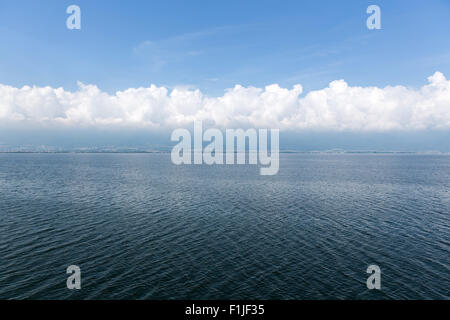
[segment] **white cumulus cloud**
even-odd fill
[[[303,93],[302,85],[296,85],[291,89],[281,88],[277,83],[263,88],[237,86],[227,90],[221,97],[208,97],[199,90],[179,89],[170,90],[153,85],[145,88],[131,88],[111,95],[102,91],[96,86],[79,83],[79,89],[73,93],[62,88],[24,86],[20,88],[0,84],[0,123],[15,127],[26,125],[76,127],[134,127],[139,128],[166,129],[189,126],[196,120],[201,120],[210,125],[224,128],[235,127],[279,128],[283,130],[360,131],[373,131],[450,129],[450,83],[440,71],[428,78],[428,83],[419,89],[414,89],[403,86],[371,87],[351,87],[343,80],[333,81],[324,89]]]

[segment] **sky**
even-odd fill
[[[55,144],[82,145],[94,140],[80,137],[97,135],[99,144],[113,145],[119,140],[126,144],[148,139],[142,132],[153,131],[152,142],[164,143],[164,138],[175,127],[187,127],[196,119],[219,127],[257,127],[280,128],[292,148],[383,148],[383,140],[390,149],[450,150],[450,110],[450,61],[450,0],[415,1],[348,0],[344,1],[233,1],[162,1],[74,0],[12,1],[0,0],[0,144]],[[66,8],[73,3],[81,7],[81,30],[68,30]],[[381,30],[369,30],[366,25],[368,6],[373,4],[381,8]],[[356,143],[354,137],[377,136],[373,139],[361,138]],[[398,143],[392,145],[392,135],[398,137]]]

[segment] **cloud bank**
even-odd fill
[[[221,97],[208,97],[199,90],[177,89],[170,90],[152,85],[146,88],[131,88],[112,95],[101,91],[97,86],[79,83],[79,89],[73,93],[62,88],[24,86],[20,88],[0,84],[0,125],[19,128],[24,126],[86,128],[134,128],[167,129],[191,126],[194,120],[202,120],[206,125],[224,128],[238,127],[275,128],[294,131],[315,130],[324,131],[377,132],[416,130],[450,130],[450,81],[439,71],[428,78],[428,84],[418,89],[407,88],[403,86],[371,87],[351,87],[343,80],[337,80],[330,83],[328,87],[303,94],[302,85],[296,85],[291,89],[282,88],[276,84],[261,88],[236,86],[227,90]]]

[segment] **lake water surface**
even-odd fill
[[[217,166],[176,166],[171,163],[169,154],[0,154],[0,299],[39,299],[432,299],[450,299],[450,155],[280,154],[280,172],[275,176],[260,176],[258,167],[245,165]],[[66,289],[66,267],[74,264],[80,266],[82,274],[82,289],[77,291]],[[374,263],[382,269],[381,291],[367,290],[367,267]]]

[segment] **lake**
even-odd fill
[[[173,165],[168,154],[151,153],[147,154],[0,154],[0,299],[450,299],[450,155],[379,154],[280,154],[280,170],[276,176],[260,176],[258,166],[240,165]],[[82,290],[68,290],[66,269],[70,264],[81,267]],[[368,290],[366,269],[373,263],[381,268],[381,290]]]

